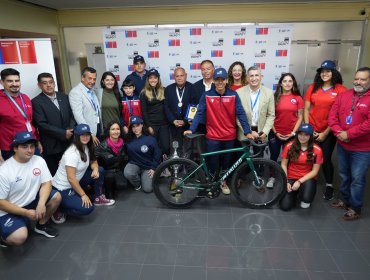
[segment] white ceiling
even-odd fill
[[[153,1],[143,0],[17,0],[21,2],[25,2],[57,10],[74,9],[80,9],[103,8],[101,7],[110,8],[138,7],[159,6],[174,6],[191,5],[230,4],[247,4],[286,3],[308,3],[331,2],[337,2],[366,3],[369,1],[353,0],[314,0],[305,1],[293,0],[232,0],[228,3],[224,0],[157,0]]]

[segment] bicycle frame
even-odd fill
[[[193,187],[186,186],[186,188],[197,189],[203,189],[208,186],[211,185],[211,186],[220,185],[223,180],[224,182],[232,172],[245,160],[253,173],[256,187],[259,187],[262,183],[258,176],[251,158],[249,150],[249,146],[237,148],[218,151],[206,153],[202,153],[200,156],[200,160],[201,162],[199,166],[185,177],[179,185],[181,187],[183,187],[184,182],[194,174],[200,169],[203,169],[208,180],[210,177],[209,170],[206,161],[206,157],[213,156],[211,155],[216,155],[228,153],[243,152],[242,156],[227,170],[223,176],[216,181],[211,183],[203,184],[198,184]]]

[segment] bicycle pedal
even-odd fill
[[[220,190],[218,189],[214,190],[211,190],[206,193],[206,197],[212,199],[213,199],[217,198],[220,194]]]

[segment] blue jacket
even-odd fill
[[[133,72],[126,77],[125,79],[129,79],[132,80],[135,85],[135,89],[134,94],[137,96],[139,96],[143,88],[144,88],[147,77],[147,75],[148,71],[146,70],[145,69],[145,73],[142,77],[140,76],[135,72]]]
[[[135,138],[131,141],[126,144],[127,146],[128,162],[136,165],[143,169],[147,170],[151,169],[155,170],[160,163],[161,159],[161,151],[159,147],[155,138],[151,136],[142,135],[138,138]]]

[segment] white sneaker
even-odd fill
[[[276,178],[270,177],[268,180],[267,184],[266,185],[267,188],[273,188],[274,187],[275,179]]]
[[[225,183],[227,182],[223,182],[221,186],[221,190],[224,195],[228,195],[230,194],[230,190],[227,184]]]
[[[310,203],[306,203],[302,201],[300,203],[300,207],[304,209],[306,209],[310,207]]]

